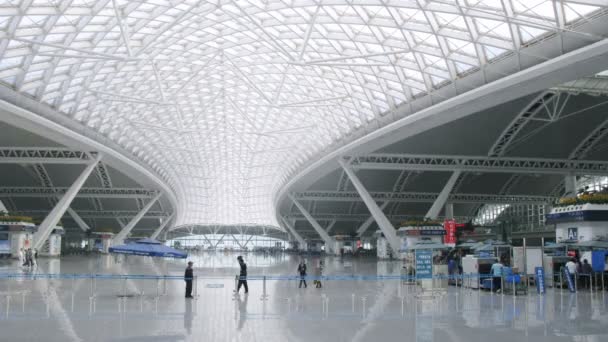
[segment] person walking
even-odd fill
[[[238,284],[236,292],[238,293],[240,290],[241,286],[243,286],[245,291],[245,294],[248,294],[247,273],[247,266],[245,262],[244,261],[242,256],[238,256],[237,259],[239,263],[240,267],[240,271]]]
[[[302,284],[304,284],[304,287],[307,288],[306,279],[305,281],[306,273],[307,269],[304,260],[301,260],[300,265],[299,263],[298,268],[297,270],[300,275],[299,289],[300,288],[302,287]]]
[[[193,270],[192,265],[193,267],[193,262],[191,261],[186,265],[188,265],[185,271],[184,278],[184,279],[186,283],[185,298],[193,298],[192,293],[193,278],[194,280]]]

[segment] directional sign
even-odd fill
[[[421,279],[432,279],[432,254],[433,256],[432,250],[428,249],[428,250],[423,249],[421,250],[416,250],[416,257],[415,255],[416,263],[416,278]]]

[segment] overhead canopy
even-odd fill
[[[187,259],[187,253],[178,250],[164,245],[158,241],[151,239],[143,239],[132,243],[114,246],[109,248],[110,253],[133,255],[159,257],[178,258]]]
[[[357,1],[225,1],[214,2],[185,0],[169,1],[77,1],[12,1],[0,7],[0,80],[7,89],[49,106],[61,115],[62,122],[118,144],[136,160],[158,173],[180,197],[176,225],[197,223],[277,225],[272,199],[286,178],[312,159],[386,123],[400,105],[411,103],[512,53],[518,54],[543,37],[566,31],[577,39],[576,26],[601,9],[601,1],[540,0],[444,1],[385,0]]]

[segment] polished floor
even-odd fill
[[[182,276],[186,261],[164,260],[139,257],[67,257],[60,259],[41,259],[34,274],[64,274],[65,279],[0,279],[0,341],[346,341],[486,342],[559,341],[593,342],[608,341],[608,298],[604,292],[570,294],[566,292],[549,290],[543,297],[532,292],[527,296],[500,295],[452,287],[445,293],[437,293],[433,296],[422,295],[411,286],[395,280],[334,280],[325,282],[322,290],[310,286],[300,289],[296,280],[267,280],[265,301],[262,280],[249,280],[250,295],[233,296],[234,276],[238,271],[235,254],[218,252],[193,255],[195,272],[200,278],[196,285],[197,299],[184,299],[184,281],[177,279],[163,281],[144,279],[106,279],[70,278],[70,274],[162,275]],[[390,275],[401,274],[399,263],[327,258],[324,275]],[[294,276],[299,258],[290,255],[268,256],[249,254],[244,256],[249,266],[249,275]],[[0,259],[0,274],[18,274],[27,272],[15,262]],[[307,261],[313,266],[316,260],[312,257]]]

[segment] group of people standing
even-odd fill
[[[572,278],[572,280],[580,279],[584,288],[590,288],[590,281],[593,270],[592,266],[589,263],[587,259],[584,259],[582,264],[579,257],[574,257],[567,262],[565,266],[567,269],[569,274]]]
[[[33,249],[33,250],[30,248],[26,249],[22,248],[19,251],[19,259],[22,265],[23,266],[27,267],[32,268],[37,265],[37,261],[38,253],[37,249]]]

